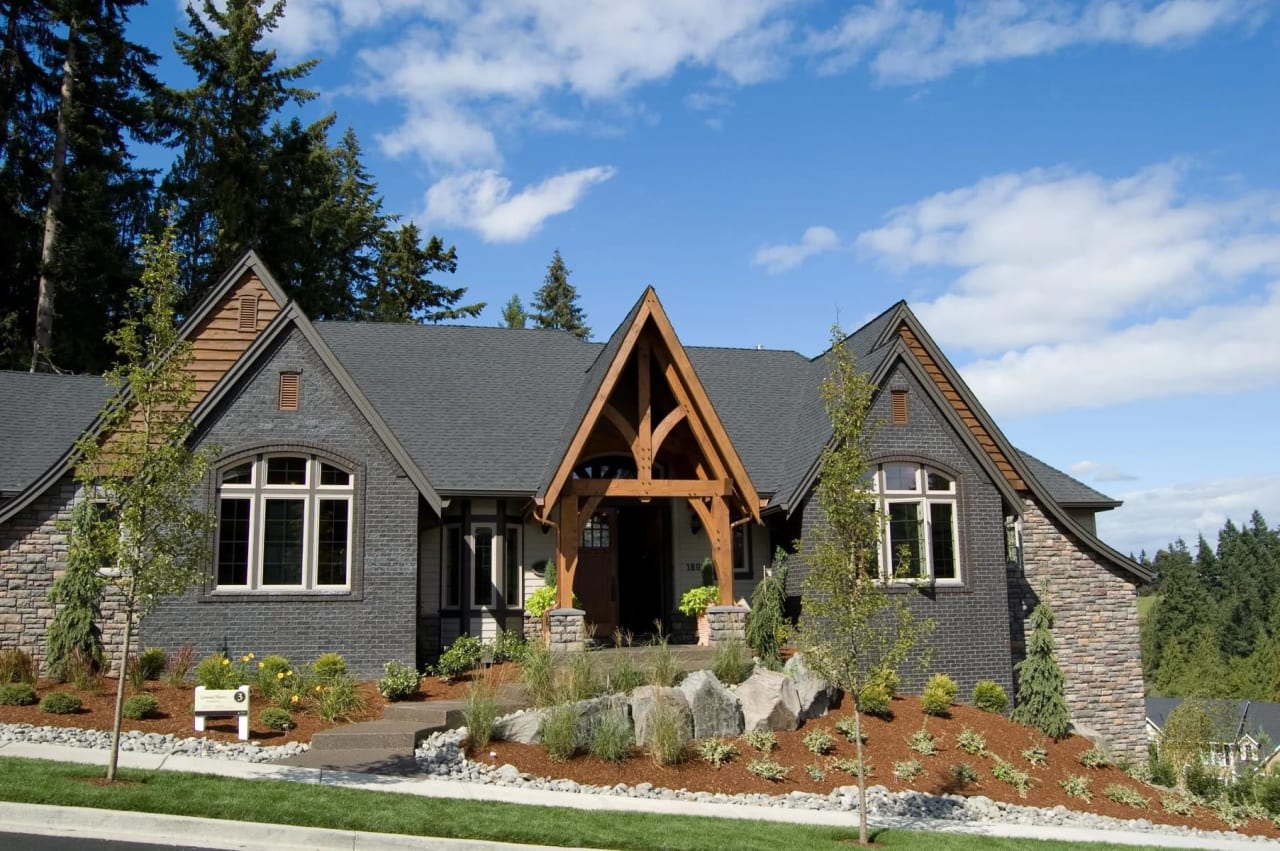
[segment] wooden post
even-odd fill
[[[557,608],[571,608],[573,597],[573,580],[576,572],[581,526],[578,515],[578,496],[574,494],[564,494],[560,500],[560,520],[556,561],[557,565]]]
[[[715,568],[719,593],[719,605],[732,605],[734,601],[733,596],[733,576],[732,535],[728,500],[724,497],[712,498],[711,509],[711,525],[708,529],[712,546],[712,557]]]

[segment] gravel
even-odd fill
[[[463,728],[434,734],[418,745],[415,755],[420,768],[433,777],[465,782],[585,794],[740,805],[765,806],[797,810],[857,811],[858,787],[844,785],[825,795],[797,791],[775,796],[757,793],[733,795],[665,789],[646,782],[633,785],[598,786],[579,784],[571,780],[536,777],[509,764],[493,765],[466,760],[461,746],[467,731]],[[1269,844],[1267,837],[1252,837],[1225,831],[1208,831],[1173,825],[1155,824],[1146,819],[1128,820],[1070,810],[1065,807],[1037,808],[996,801],[983,796],[935,795],[918,792],[893,792],[882,786],[870,786],[867,791],[867,814],[876,823],[891,825],[898,820],[917,819],[973,823],[984,822],[1040,826],[1049,825],[1091,829],[1136,831],[1211,838],[1247,839]]]
[[[281,759],[307,751],[310,745],[298,742],[290,742],[280,746],[263,746],[254,742],[227,742],[195,737],[179,738],[171,734],[146,733],[138,731],[121,731],[120,751],[165,755],[180,755],[264,763]],[[25,724],[0,724],[0,743],[17,742],[47,744],[105,750],[110,748],[111,732]]]

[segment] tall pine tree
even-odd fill
[[[450,288],[434,283],[429,276],[442,272],[453,273],[456,269],[456,249],[451,245],[446,251],[439,237],[431,236],[424,247],[421,243],[421,233],[415,224],[403,224],[395,231],[384,231],[380,238],[373,283],[364,291],[359,310],[363,318],[374,321],[435,323],[445,320],[477,316],[485,306],[483,302],[464,305],[457,304],[465,296],[466,288]]]
[[[557,248],[548,266],[542,286],[535,293],[531,315],[536,327],[564,330],[583,340],[589,339],[591,330],[585,323],[585,313],[577,303],[578,297],[576,289],[568,281],[571,271],[565,265]]]

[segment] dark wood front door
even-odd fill
[[[584,526],[580,543],[574,589],[584,610],[587,624],[595,626],[597,638],[607,639],[618,625],[618,517],[616,509],[605,508],[597,510]]]

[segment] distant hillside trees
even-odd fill
[[[1193,554],[1181,539],[1161,550],[1147,563],[1156,573],[1155,591],[1160,595],[1141,626],[1144,675],[1149,695],[1233,698],[1280,701],[1280,527],[1271,529],[1257,510],[1242,529],[1229,520],[1219,534],[1216,551],[1201,537]]]

